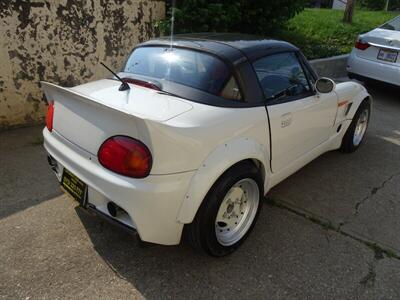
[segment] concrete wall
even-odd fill
[[[99,65],[99,61],[103,61],[115,69],[121,68],[124,61],[134,45],[151,37],[154,33],[153,26],[155,21],[164,17],[165,13],[165,1],[137,0],[0,0],[0,129],[29,124],[43,121],[45,110],[45,104],[39,83],[40,79],[65,86],[72,86],[106,76],[107,72]]]
[[[327,58],[312,60],[310,62],[314,69],[320,77],[336,78],[347,77],[347,72],[346,68],[347,64],[347,60],[350,55],[346,54]]]

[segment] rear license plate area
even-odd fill
[[[398,51],[387,49],[380,49],[378,53],[377,59],[380,60],[395,63],[397,60],[398,55]]]
[[[81,180],[71,172],[65,168],[64,167],[61,183],[62,187],[76,200],[80,203],[81,206],[86,207],[87,197],[87,185]]]

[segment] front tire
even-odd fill
[[[261,208],[264,195],[262,177],[259,171],[253,163],[249,161],[245,161],[232,167],[221,176],[209,191],[199,209],[193,222],[185,228],[186,234],[189,242],[195,249],[203,251],[212,256],[221,257],[229,254],[236,250],[244,241],[249,235],[255,224]]]
[[[368,126],[370,117],[370,104],[368,100],[364,100],[360,105],[352,121],[343,138],[340,150],[346,153],[351,153],[357,150],[362,143],[364,139]]]

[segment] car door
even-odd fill
[[[314,90],[314,83],[316,79],[299,58],[295,52],[284,52],[266,56],[253,62],[253,65],[264,93],[270,125],[271,143],[271,166],[274,173],[280,171],[315,148],[322,143],[328,140],[332,133],[337,109],[337,97],[334,91],[327,94],[317,94]]]

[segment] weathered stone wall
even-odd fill
[[[103,61],[118,71],[121,67],[134,45],[149,38],[153,35],[154,22],[164,17],[165,13],[165,1],[137,0],[5,0],[0,0],[0,129],[26,124],[42,122],[44,117],[45,105],[39,82],[43,80],[66,86],[72,86],[103,77],[108,76],[107,72],[98,62]]]

